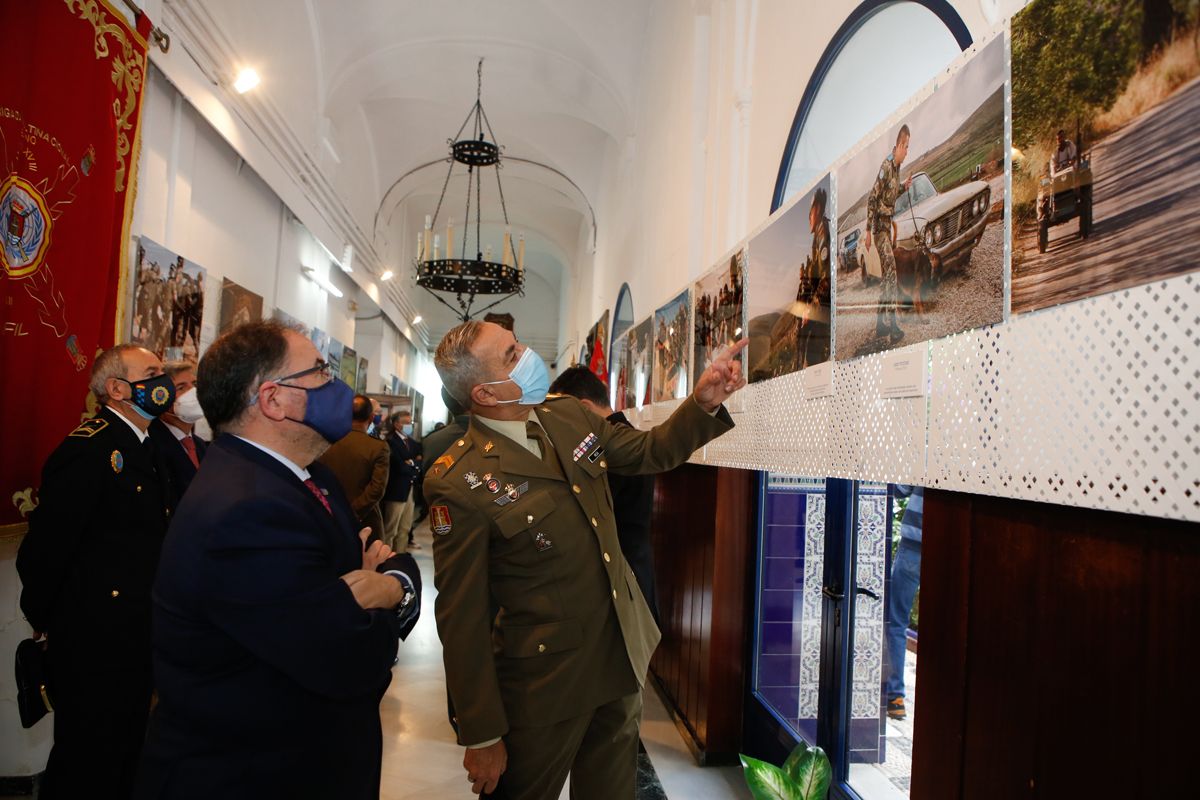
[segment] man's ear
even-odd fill
[[[117,378],[108,378],[105,383],[105,393],[110,399],[117,400],[130,400],[132,397],[132,393],[128,384]]]
[[[599,409],[596,404],[592,401],[588,399],[583,398],[579,398],[579,402],[589,411],[596,414],[600,413]]]
[[[274,421],[283,421],[287,416],[287,410],[284,405],[286,393],[276,384],[268,382],[261,385],[258,390],[258,400],[256,404],[264,417]]]
[[[495,407],[498,403],[498,399],[489,385],[480,384],[472,388],[469,394],[470,400],[475,404],[486,407]]]

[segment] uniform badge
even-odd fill
[[[589,433],[580,444],[575,447],[573,451],[573,460],[578,462],[592,445],[597,441],[596,433]]]
[[[464,475],[464,478],[470,489],[475,489],[482,485],[482,482],[474,472],[469,472]]]
[[[81,438],[90,438],[107,427],[109,423],[105,420],[97,417],[85,420],[73,431],[69,435],[70,437]]]
[[[507,484],[504,488],[504,494],[495,500],[496,505],[504,506],[516,501],[525,493],[528,491],[529,485],[528,481],[519,485]]]
[[[452,521],[448,506],[442,505],[435,505],[430,507],[430,511],[431,529],[438,535],[447,535],[451,533],[452,529]]]
[[[118,474],[123,470],[124,461],[122,453],[118,450],[113,450],[110,456],[110,464],[114,472]]]
[[[484,476],[484,481],[489,492],[496,494],[500,491],[500,482],[489,474]]]
[[[488,441],[483,448],[485,453],[489,453],[494,447],[493,441]]]
[[[603,447],[597,447],[592,453],[588,455],[588,459],[589,463],[594,463],[603,456],[605,451]]]
[[[535,533],[535,546],[538,551],[543,552],[554,547],[553,542],[542,532]]]

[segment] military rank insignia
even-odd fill
[[[442,505],[434,505],[429,508],[431,529],[437,534],[444,536],[450,534],[452,530],[452,521],[448,506]]]
[[[110,465],[114,472],[118,474],[123,470],[124,463],[123,454],[118,450],[113,450],[110,456]]]
[[[509,484],[505,485],[504,490],[505,493],[494,501],[497,505],[504,506],[516,501],[525,493],[528,491],[529,485],[527,481],[519,485]]]
[[[597,441],[596,433],[589,433],[580,444],[575,447],[573,451],[573,461],[578,462]]]
[[[435,476],[440,475],[442,471],[450,469],[454,463],[454,458],[448,454],[438,457],[431,468]]]
[[[69,435],[70,437],[81,438],[90,438],[106,428],[109,424],[106,420],[97,417],[85,420],[73,431]]]

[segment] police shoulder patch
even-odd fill
[[[82,438],[90,438],[106,428],[109,424],[108,421],[100,418],[93,418],[84,421],[73,431],[69,435],[69,437]]]

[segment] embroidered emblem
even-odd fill
[[[170,392],[165,386],[156,386],[151,392],[151,400],[156,406],[165,407],[170,399]]]
[[[100,418],[92,418],[82,422],[69,436],[79,438],[90,438],[107,427],[109,423],[105,420]]]
[[[452,530],[452,521],[448,506],[442,505],[435,505],[430,507],[430,512],[431,528],[436,534],[444,536],[450,534]]]
[[[517,486],[508,483],[504,488],[505,494],[496,499],[495,503],[500,506],[505,506],[518,500],[524,494],[529,490],[529,483],[525,482]]]
[[[110,464],[114,472],[118,474],[123,470],[124,461],[122,453],[118,450],[113,450],[110,456]]]
[[[580,444],[575,447],[573,451],[573,460],[578,462],[593,444],[598,440],[594,433],[589,433]]]
[[[594,463],[603,456],[605,451],[603,447],[597,447],[592,453],[588,455],[588,460],[590,463]]]
[[[483,484],[481,482],[475,472],[469,472],[464,475],[464,478],[470,489],[476,489]]]
[[[543,552],[554,547],[553,542],[542,532],[535,533],[535,546],[538,551]]]

